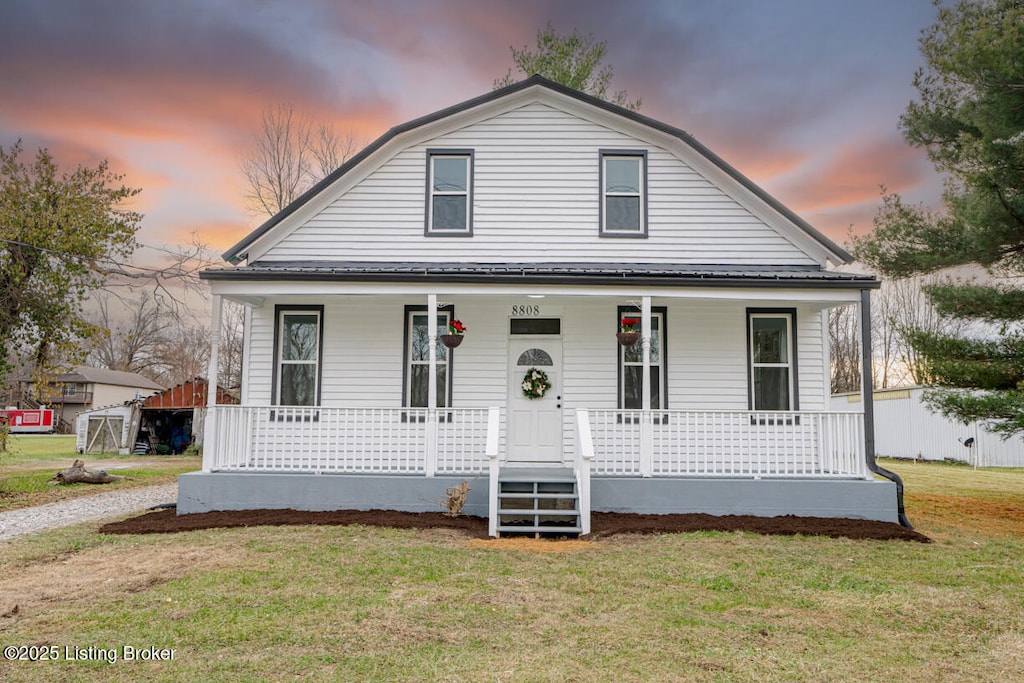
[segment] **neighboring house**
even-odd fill
[[[897,484],[876,479],[864,413],[829,413],[828,309],[866,303],[876,278],[826,269],[851,260],[847,254],[683,131],[536,76],[394,128],[224,254],[234,266],[202,273],[212,290],[215,329],[224,298],[246,305],[241,406],[216,406],[207,418],[203,471],[180,477],[178,511],[259,508],[430,510],[455,483],[470,481],[466,513],[490,516],[492,534],[516,531],[589,532],[591,511],[834,516],[898,520]],[[642,340],[629,348],[616,341],[622,317],[636,318]],[[469,328],[458,348],[449,350],[438,338],[455,319]],[[528,376],[538,378],[529,397],[523,387]]]
[[[986,428],[984,421],[965,424],[931,411],[923,402],[924,387],[914,386],[873,390],[876,455],[898,458],[921,460],[951,460],[964,462],[977,466],[1000,467],[1024,467],[1024,436],[1018,435],[1005,439],[1000,434]],[[862,398],[858,392],[832,395],[831,408],[837,411],[862,411]]]
[[[72,372],[56,376],[47,386],[37,388],[34,381],[25,377],[21,381],[25,388],[24,395],[37,397],[39,402],[51,406],[61,420],[61,424],[73,427],[77,413],[99,407],[113,406],[139,398],[143,398],[163,389],[159,384],[139,374],[84,366],[77,366]]]

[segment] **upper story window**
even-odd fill
[[[426,223],[425,232],[427,236],[472,236],[473,150],[428,150]]]
[[[600,232],[601,236],[646,237],[647,233],[647,156],[646,151],[620,150],[602,150],[601,155],[600,180],[601,184],[601,205]]]
[[[754,410],[785,411],[798,409],[796,391],[796,357],[793,336],[795,312],[790,309],[774,310],[748,310],[749,351],[750,407]]]

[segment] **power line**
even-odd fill
[[[156,274],[166,273],[166,269],[156,268],[126,263],[103,257],[87,257],[80,254],[56,250],[17,240],[0,238],[0,243],[24,247],[32,249],[59,257],[65,258],[84,259],[99,263],[103,263],[126,269],[134,269],[140,271],[146,271]],[[138,247],[150,249],[167,254],[172,253],[163,248],[139,243]],[[195,258],[204,266],[214,265],[213,261],[206,259]]]

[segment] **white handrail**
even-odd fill
[[[485,452],[488,459],[489,477],[489,500],[488,504],[489,516],[489,536],[497,537],[500,465],[498,460],[499,450],[500,420],[500,408],[491,406],[488,410],[487,435]]]
[[[576,409],[576,441],[577,445],[574,470],[577,483],[578,499],[580,516],[581,534],[586,535],[591,532],[591,465],[594,455],[593,441],[591,433],[590,422],[587,409]]]

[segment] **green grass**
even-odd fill
[[[989,500],[1011,499],[1024,504],[1024,488],[1020,484],[1024,477],[1024,468],[974,468],[967,464],[943,462],[924,462],[898,461],[887,459],[879,459],[879,464],[913,480],[915,489],[934,494],[967,496]]]
[[[12,681],[283,681],[464,681],[1010,681],[1024,678],[1024,519],[1014,533],[926,505],[935,496],[1011,505],[1024,505],[1024,473],[887,462],[904,477],[908,488],[908,513],[921,532],[940,538],[933,544],[713,533],[607,539],[573,553],[536,553],[474,545],[452,532],[343,527],[258,528],[202,531],[168,536],[100,536],[91,525],[51,532],[8,544],[0,558],[0,615],[19,603],[18,615],[0,619],[0,643],[121,649],[124,645],[175,648],[172,662],[0,662],[0,679]]]
[[[76,437],[72,435],[41,435],[37,436],[11,435],[8,440],[8,447],[6,452],[0,452],[0,467],[12,464],[59,458],[68,458],[75,459],[76,455]]]
[[[201,459],[195,456],[81,455],[76,454],[76,440],[74,436],[58,435],[22,436],[13,434],[8,441],[8,450],[0,454],[0,511],[27,507],[116,489],[173,482],[179,474],[201,468]],[[90,470],[105,469],[112,474],[130,477],[126,480],[104,485],[81,484],[59,485],[50,484],[50,480],[56,472],[69,466],[77,458],[82,458]]]

